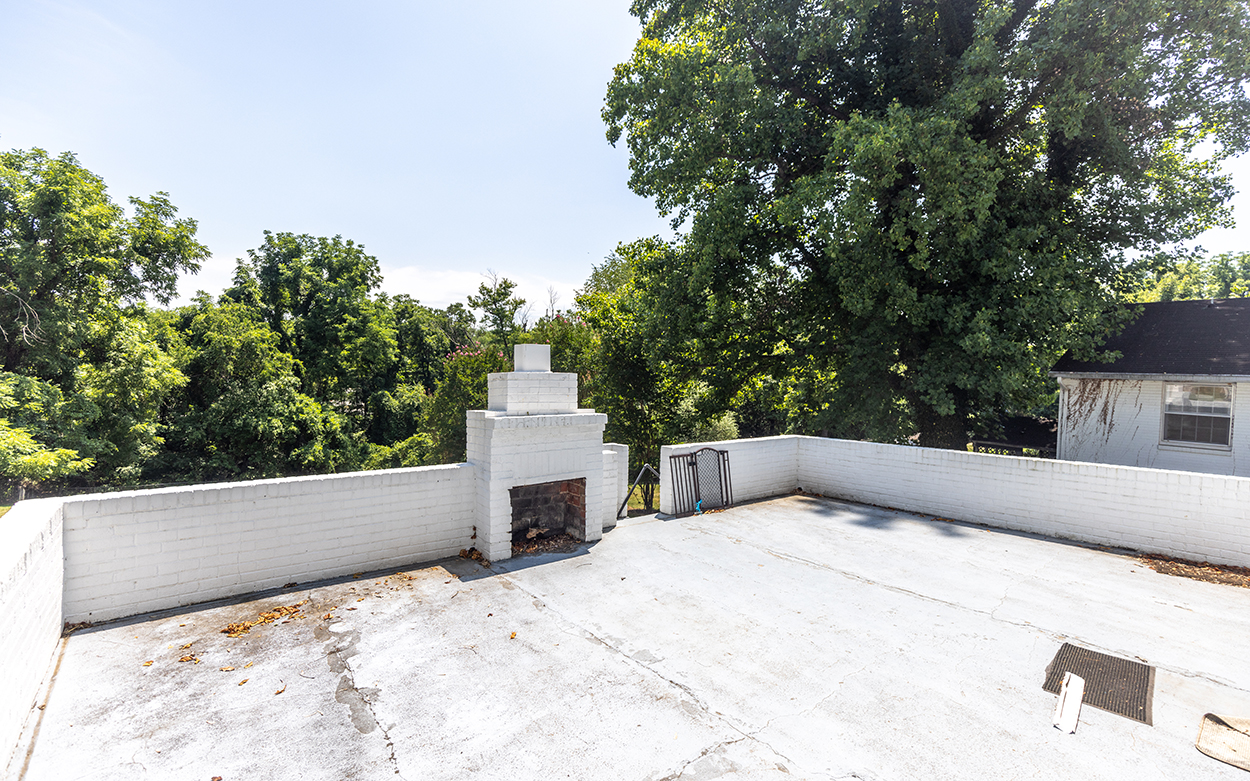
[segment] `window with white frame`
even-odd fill
[[[1229,446],[1231,441],[1232,398],[1233,388],[1228,385],[1165,384],[1163,441],[1171,443]]]

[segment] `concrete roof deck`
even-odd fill
[[[385,575],[299,586],[255,599],[145,617],[80,631],[68,637],[28,761],[25,779],[445,779],[779,779],[1244,778],[1243,772],[1206,757],[1192,747],[1203,712],[1250,716],[1250,591],[1159,575],[1126,556],[1026,535],[812,497],[792,496],[686,519],[634,518],[575,554],[522,557],[486,569],[459,559]],[[1076,735],[1062,734],[1050,725],[1055,697],[1041,690],[1045,668],[1064,641],[1157,665],[1153,727],[1085,706]],[[235,639],[218,631],[227,624],[304,600],[304,618],[259,626]]]

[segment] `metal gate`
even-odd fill
[[[675,514],[679,515],[733,505],[729,460],[729,452],[710,448],[703,448],[688,454],[674,455],[670,459],[674,493]]]

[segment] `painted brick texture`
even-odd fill
[[[0,613],[4,617],[4,628],[0,633],[0,670],[4,670],[4,685],[0,687],[0,770],[4,769],[13,758],[23,726],[32,713],[38,694],[55,658],[62,629],[61,595],[63,570],[61,499],[20,502],[0,520]]]
[[[799,437],[779,436],[708,443],[695,443],[662,447],[659,468],[661,475],[660,512],[672,514],[674,506],[671,466],[671,456],[691,453],[703,447],[729,451],[732,492],[735,503],[793,492],[797,486],[797,464]]]
[[[474,522],[474,469],[466,464],[87,496],[64,502],[65,557],[64,616],[70,622],[103,620],[216,599],[280,585],[450,556],[471,544]]]
[[[729,451],[735,502],[740,502],[801,489],[822,495],[1045,535],[1231,565],[1250,566],[1250,478],[1091,463],[1013,457],[800,436],[786,436],[661,448],[661,512],[672,513],[673,503],[669,457],[708,446]]]
[[[1250,566],[1250,478],[1079,462],[1001,456],[805,437],[800,445],[800,487],[820,494],[1046,535],[1232,565]]]

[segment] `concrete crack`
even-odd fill
[[[370,697],[379,694],[381,690],[357,687],[354,670],[349,661],[355,654],[355,647],[360,635],[355,629],[332,640],[326,653],[327,663],[332,671],[340,673],[340,678],[335,695],[336,700],[348,708],[351,721],[358,731],[364,735],[375,730],[380,732],[386,743],[388,758],[396,776],[403,781],[398,764],[394,742],[389,733],[389,728],[383,726],[376,713],[374,702]]]
[[[720,723],[742,737],[717,743],[681,767],[675,775],[668,775],[665,779],[676,779],[691,764],[717,748],[746,740],[750,740],[761,745],[776,756],[784,760],[797,770],[801,770],[798,763],[775,749],[772,745],[739,727],[725,715],[713,711],[691,687],[664,674],[647,663],[633,657],[611,643],[552,608],[536,594],[502,573],[498,577],[507,581],[517,589],[533,597],[536,608],[551,612],[563,625],[575,628],[583,638],[588,638],[633,664],[685,693],[690,699],[709,719]],[[803,771],[801,777],[814,777],[809,773]]]
[[[747,739],[745,736],[731,740],[720,741],[702,750],[699,755],[683,763],[678,769],[667,775],[653,781],[674,781],[682,776],[688,767],[706,756],[727,746],[735,744]]]

